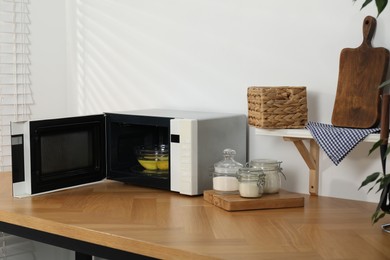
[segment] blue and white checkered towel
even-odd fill
[[[352,128],[336,127],[332,126],[332,125],[314,122],[308,122],[306,128],[309,129],[313,137],[319,145],[329,157],[335,165],[338,165],[355,146],[364,139],[370,134],[379,132],[381,128],[374,128],[360,129]]]

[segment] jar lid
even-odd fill
[[[245,176],[258,176],[262,174],[264,174],[263,173],[262,169],[258,168],[250,167],[243,167],[238,169],[238,175]]]
[[[255,159],[250,161],[250,166],[257,168],[261,168],[263,170],[268,170],[279,169],[280,167],[281,161],[279,161],[271,159]]]
[[[238,173],[243,174],[258,174],[262,173],[262,170],[260,168],[250,167],[242,167],[238,169]]]
[[[238,169],[244,166],[240,163],[234,160],[234,157],[236,153],[235,150],[231,149],[227,148],[229,149],[225,149],[223,152],[224,159],[214,164],[215,170],[215,172],[220,173],[233,173],[233,174],[237,173]]]
[[[237,174],[239,180],[259,180],[260,176],[264,176],[263,170],[259,168],[249,167],[244,167],[239,169]]]

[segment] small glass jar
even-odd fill
[[[236,154],[235,150],[227,148],[223,152],[224,159],[214,164],[213,181],[213,188],[216,193],[221,194],[233,194],[238,193],[238,186],[237,173],[239,168],[244,167],[241,163],[234,161],[234,157]]]
[[[241,197],[248,198],[257,198],[261,197],[264,191],[263,188],[265,181],[265,175],[262,171],[262,170],[258,168],[248,167],[243,167],[245,168],[240,168],[238,171],[239,193]]]
[[[255,168],[261,169],[264,172],[265,176],[264,193],[270,194],[279,192],[281,185],[281,178],[280,174],[284,175],[280,166],[281,162],[276,160],[268,159],[254,159],[249,162],[249,166]]]

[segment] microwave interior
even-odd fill
[[[169,169],[170,161],[169,153],[170,135],[170,118],[153,117],[113,114],[106,114],[107,146],[107,178],[123,182],[170,190],[170,173]],[[159,150],[163,150],[161,154]],[[165,167],[157,167],[160,165]]]

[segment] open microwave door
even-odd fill
[[[106,148],[105,133],[105,118],[103,114],[99,115],[84,116],[19,122],[11,123],[12,166],[13,186],[13,192],[16,197],[38,194],[103,180],[106,176],[106,161],[105,152]]]

